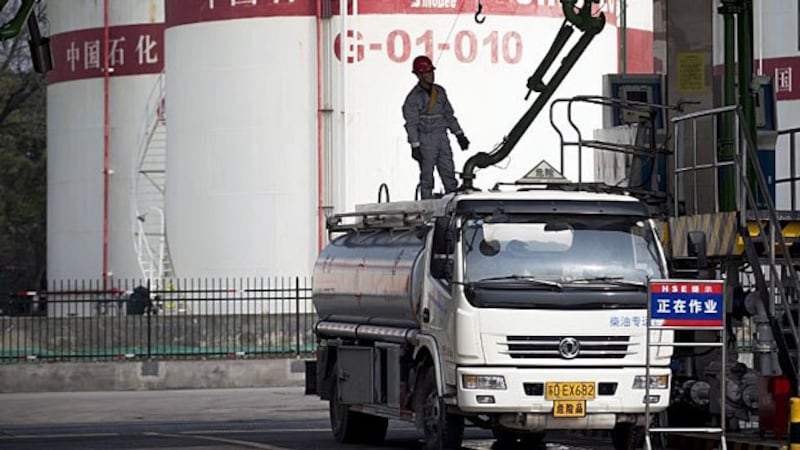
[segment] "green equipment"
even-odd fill
[[[29,42],[30,51],[34,70],[39,73],[45,73],[52,69],[53,65],[49,38],[42,37],[39,28],[38,23],[34,9],[35,4],[37,0],[22,0],[16,13],[10,21],[0,26],[0,40],[5,40],[17,37],[20,33],[24,24],[27,23],[30,37]],[[9,0],[0,0],[0,12],[5,8]]]
[[[576,9],[577,0],[561,0],[565,21],[545,57],[533,74],[527,81],[528,92],[526,101],[532,90],[539,93],[535,101],[498,146],[489,153],[481,152],[474,155],[466,161],[461,176],[463,180],[461,190],[473,190],[473,181],[475,177],[475,170],[479,168],[485,168],[495,164],[507,157],[545,105],[593,39],[603,28],[605,24],[605,15],[601,12],[596,16],[592,16],[592,6],[600,0],[585,1],[580,8]],[[560,66],[547,84],[543,81],[544,76],[562,50],[576,28],[584,33],[562,61]]]

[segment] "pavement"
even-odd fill
[[[125,422],[214,421],[243,421],[268,416],[287,420],[314,417],[328,418],[328,403],[311,396],[304,396],[302,387],[283,387],[278,388],[205,389],[160,391],[57,392],[13,393],[0,394],[0,426],[27,426],[87,423],[96,424]]]
[[[103,421],[169,420],[174,417],[173,403],[166,401],[159,391],[172,390],[189,412],[185,419],[199,419],[208,415],[221,419],[238,420],[252,417],[265,405],[280,405],[284,412],[302,417],[307,411],[304,405],[295,404],[305,380],[305,360],[289,359],[255,359],[191,361],[129,361],[94,363],[49,363],[29,362],[0,365],[0,424],[65,423]],[[780,439],[751,432],[728,432],[727,437],[727,450],[781,450],[787,448],[787,438]],[[685,450],[710,450],[721,448],[718,436],[685,433],[669,437],[670,447]],[[77,410],[71,400],[74,392],[86,392],[82,399],[88,406]],[[242,393],[248,394],[252,390],[251,403],[241,403]],[[320,413],[327,414],[327,402],[319,402]],[[230,389],[235,389],[237,401],[233,403]],[[115,399],[116,406],[107,404],[110,395]],[[266,399],[261,388],[279,388],[268,391]],[[205,390],[202,396],[195,395],[200,389]]]

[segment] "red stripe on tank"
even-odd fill
[[[165,9],[167,27],[203,22],[260,17],[293,16],[314,16],[318,14],[315,2],[307,0],[166,0]],[[463,15],[465,20],[471,20],[476,12],[477,1],[471,0],[362,0],[357,2],[358,14],[436,14]],[[482,15],[490,20],[492,16],[528,16],[561,18],[563,15],[560,0],[481,0]],[[616,11],[620,0],[606,0],[602,6],[608,24],[617,23]],[[331,0],[330,10],[334,16],[340,13],[340,1]],[[348,4],[348,13],[353,14],[354,2],[350,0]]]

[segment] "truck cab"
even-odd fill
[[[389,418],[416,422],[429,449],[460,448],[465,420],[493,431],[500,448],[541,441],[548,430],[611,430],[615,448],[632,448],[642,439],[646,402],[653,413],[665,410],[669,402],[671,347],[653,346],[646,361],[648,280],[668,278],[663,247],[646,205],[631,196],[564,189],[518,187],[509,191],[463,192],[428,201],[386,203],[360,206],[355,212],[332,217],[328,229],[339,234],[321,253],[314,271],[314,303],[320,319],[315,328],[319,343],[316,391],[331,404],[331,425],[338,442],[382,441]],[[671,330],[651,331],[651,342],[670,343],[673,337]]]

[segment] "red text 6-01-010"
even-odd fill
[[[458,61],[464,63],[471,63],[475,61],[479,52],[485,52],[489,54],[489,61],[493,64],[501,63],[510,64],[516,64],[521,61],[523,52],[521,35],[514,31],[501,33],[497,31],[491,31],[480,37],[470,30],[462,30],[455,33],[452,42],[437,42],[434,38],[433,30],[428,30],[415,38],[412,46],[412,38],[407,31],[397,29],[389,32],[383,41],[369,41],[361,32],[347,31],[347,37],[345,41],[345,52],[348,63],[355,63],[363,60],[370,54],[376,53],[386,55],[391,62],[402,63],[407,62],[412,55],[425,54],[433,59],[435,53],[453,51]],[[342,60],[342,41],[341,34],[337,34],[334,41],[334,52],[337,59]]]

